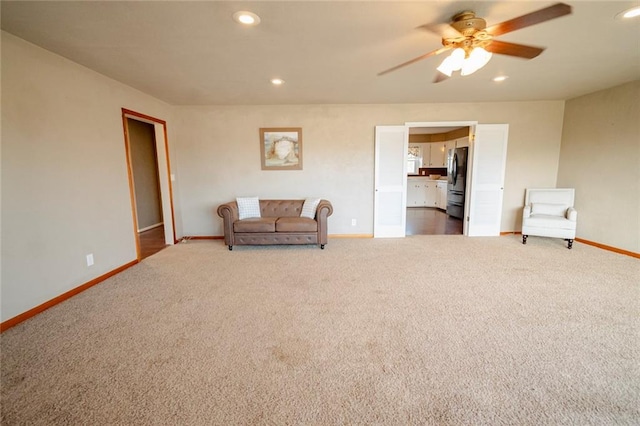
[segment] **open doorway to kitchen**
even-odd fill
[[[464,164],[464,170],[456,170],[455,166],[459,160],[456,156],[456,148],[469,147],[470,126],[463,123],[447,126],[421,127],[408,127],[407,180],[406,235],[462,235],[464,211],[466,179],[466,160]],[[462,182],[458,182],[457,188],[462,188],[462,192],[455,192],[452,177],[455,173],[463,175]]]
[[[409,122],[402,126],[375,126],[374,187],[374,238],[397,238],[406,236],[406,213],[409,195],[407,188],[408,179],[427,175],[432,172],[410,176],[406,173],[408,168],[409,129],[413,127],[469,127],[468,147],[461,146],[454,149],[451,163],[451,171],[447,170],[448,177],[456,177],[455,182],[450,182],[455,188],[450,188],[447,180],[446,207],[447,215],[462,219],[463,236],[500,236],[506,158],[509,124],[479,124],[475,122]],[[466,165],[460,165],[460,161],[465,161]]]

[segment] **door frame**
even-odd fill
[[[471,187],[470,182],[471,173],[473,165],[473,156],[474,142],[475,126],[478,125],[478,121],[439,121],[435,122],[404,122],[408,133],[410,128],[425,127],[437,128],[438,127],[469,127],[469,149],[467,161],[467,174],[465,192],[466,194],[470,194]],[[467,237],[468,233],[469,203],[469,197],[465,197],[463,225],[463,235]],[[405,164],[407,160],[405,155]],[[404,213],[406,217],[406,208]]]
[[[166,121],[144,114],[124,108],[122,108],[122,117],[124,134],[128,179],[129,183],[133,230],[136,246],[137,260],[141,261],[141,251],[138,230],[137,210],[134,184],[129,134],[127,122],[128,118],[144,122],[154,126],[156,143],[156,159],[158,166],[162,210],[165,232],[165,242],[170,245],[177,244],[172,182],[173,180],[170,164]]]

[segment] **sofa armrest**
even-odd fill
[[[328,239],[327,234],[328,225],[327,224],[327,218],[332,214],[333,210],[332,204],[327,200],[322,199],[318,205],[316,211],[316,220],[318,224],[318,244],[322,245],[327,244]]]
[[[224,219],[228,219],[227,218],[233,222],[239,219],[238,207],[236,202],[235,201],[222,204],[218,207],[217,212],[220,217]]]
[[[220,205],[217,210],[218,215],[223,219],[223,227],[225,244],[229,246],[234,246],[234,239],[233,226],[234,222],[238,220],[239,216],[237,202],[233,201]]]
[[[565,216],[568,220],[575,222],[577,219],[577,211],[572,207],[571,207],[567,209]]]
[[[320,218],[323,214],[325,218],[332,214],[333,210],[332,204],[327,200],[322,199],[319,203],[316,210],[316,219]]]
[[[530,217],[531,213],[532,205],[530,204],[527,205],[526,204],[523,210],[523,219],[528,218]]]

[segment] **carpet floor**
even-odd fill
[[[314,246],[235,247],[231,253],[221,241],[189,241],[166,249],[94,287],[0,334],[1,352],[1,419],[3,425],[56,425],[60,424],[141,425],[607,425],[640,424],[640,260],[577,243],[568,251],[562,240],[530,238],[526,246],[515,236],[488,238],[436,235],[389,239],[330,239],[324,251]]]

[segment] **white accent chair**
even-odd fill
[[[574,208],[574,188],[543,188],[537,189],[527,188],[525,196],[525,206],[523,210],[522,235],[522,243],[526,244],[528,235],[557,238],[562,238],[568,241],[568,249],[571,249],[576,232],[577,212]]]

